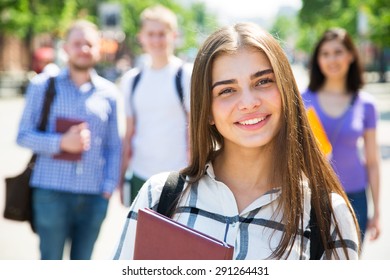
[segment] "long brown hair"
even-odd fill
[[[223,136],[209,122],[211,111],[212,96],[211,92],[213,63],[216,58],[223,54],[235,53],[242,48],[254,48],[263,53],[268,57],[276,77],[276,83],[281,94],[282,104],[282,113],[281,128],[272,147],[274,156],[271,165],[274,171],[272,183],[282,187],[279,209],[283,215],[283,222],[285,226],[285,231],[280,244],[269,258],[279,258],[286,257],[291,253],[292,245],[303,228],[304,198],[302,187],[302,182],[308,180],[312,195],[312,202],[317,218],[327,256],[329,259],[333,251],[337,255],[330,245],[330,216],[335,217],[332,209],[330,196],[332,192],[340,194],[345,200],[353,216],[353,211],[343,190],[326,158],[322,154],[309,127],[304,106],[287,57],[277,41],[268,33],[253,23],[240,23],[233,26],[220,29],[208,37],[198,52],[194,65],[191,84],[191,111],[190,122],[191,158],[188,167],[181,172],[190,178],[190,183],[198,182],[204,174],[206,163],[213,160],[220,149],[224,147]],[[336,231],[342,241],[339,228],[336,221]],[[329,209],[330,215],[324,214],[324,209]],[[348,257],[345,243],[343,242],[344,252]],[[354,220],[358,230],[358,225]]]

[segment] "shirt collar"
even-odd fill
[[[274,188],[270,190],[254,201],[252,204],[247,207],[243,213],[246,212],[250,211],[254,209],[259,208],[276,200],[280,196],[281,192],[281,188],[279,186],[278,188]],[[210,177],[213,181],[217,182],[212,163],[208,162],[205,167],[205,171],[206,175]]]
[[[89,83],[90,83],[92,85],[88,88],[95,88],[98,83],[98,79],[99,75],[97,73],[95,69],[92,69],[88,72],[90,72],[90,79],[91,79]],[[71,80],[70,76],[70,72],[69,67],[65,67],[60,73],[59,76],[63,76],[61,77],[66,78],[70,80]],[[81,89],[83,87],[89,87],[85,85],[89,84],[87,82],[80,87],[80,91]]]
[[[216,178],[214,171],[213,166],[211,162],[208,162],[205,167],[205,172],[208,176],[214,180],[215,180],[215,176]]]

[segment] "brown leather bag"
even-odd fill
[[[4,212],[3,214],[4,218],[17,221],[28,221],[30,224],[33,231],[35,232],[32,220],[32,210],[31,199],[32,191],[30,187],[30,178],[32,174],[35,159],[35,155],[33,155],[29,163],[24,171],[20,174],[14,177],[10,177],[5,179],[6,185],[6,196]]]
[[[5,206],[3,214],[4,218],[16,221],[29,221],[31,228],[35,233],[35,229],[33,223],[32,198],[32,192],[33,190],[30,186],[30,178],[32,174],[36,158],[36,154],[33,154],[27,166],[23,172],[17,176],[5,178],[6,191],[5,202]],[[49,84],[46,91],[44,103],[43,105],[40,123],[38,130],[45,131],[51,104],[53,100],[55,93],[54,77],[49,78]]]

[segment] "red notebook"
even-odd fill
[[[85,121],[81,120],[73,119],[61,118],[57,118],[56,121],[56,132],[61,133],[65,133],[71,126],[80,124],[81,123]],[[77,153],[61,152],[61,153],[54,155],[53,158],[56,159],[66,160],[73,161],[77,161],[81,160],[82,154],[83,153]]]
[[[138,214],[134,253],[134,260],[232,260],[233,257],[234,247],[214,238],[188,227],[150,209],[145,208],[139,210]]]

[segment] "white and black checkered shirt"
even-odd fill
[[[186,192],[173,219],[181,223],[234,246],[234,259],[240,260],[245,259],[265,259],[270,256],[280,242],[284,228],[283,224],[279,222],[282,214],[274,215],[279,201],[280,189],[274,189],[261,196],[239,214],[236,202],[232,192],[225,184],[216,180],[212,166],[208,164],[206,173],[197,185],[193,185],[190,191]],[[132,259],[133,255],[138,209],[149,208],[156,209],[168,172],[152,176],[145,184],[130,209],[124,228],[114,255],[114,259]],[[357,247],[358,238],[352,217],[343,199],[335,193],[332,197],[332,202],[343,238],[347,241],[349,257],[351,259],[358,259]],[[305,201],[304,228],[302,232],[309,231],[310,209],[310,192],[308,187],[305,187]],[[288,259],[300,259],[300,251],[301,239],[299,235]],[[304,247],[303,259],[310,259],[310,240],[304,236]],[[338,251],[340,258],[345,259],[343,251],[340,247]],[[337,238],[332,225],[332,237]],[[341,243],[334,239],[336,246]]]

